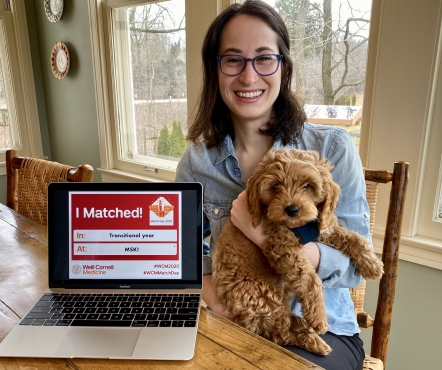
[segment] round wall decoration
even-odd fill
[[[49,20],[53,23],[58,23],[62,15],[63,11],[64,4],[64,0],[44,0],[44,6],[46,15]]]
[[[51,63],[51,68],[54,75],[57,79],[63,79],[67,74],[69,70],[70,63],[70,59],[69,52],[66,46],[63,42],[57,42],[52,49],[50,61]]]

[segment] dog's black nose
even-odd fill
[[[286,214],[290,217],[294,217],[298,215],[299,211],[299,207],[295,205],[290,205],[292,206],[287,206],[285,209]]]

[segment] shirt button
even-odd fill
[[[214,212],[216,215],[220,212],[219,211],[218,209],[215,209]]]

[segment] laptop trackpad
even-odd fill
[[[126,358],[131,357],[140,333],[141,328],[112,328],[90,327],[69,327],[65,334],[61,339],[54,351],[52,355],[66,357],[89,357],[110,358],[108,357]]]

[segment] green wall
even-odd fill
[[[40,0],[25,0],[28,27],[37,100],[43,150],[44,155],[54,161],[75,166],[85,163],[89,164],[95,169],[100,167],[100,158],[94,84],[88,9],[88,2],[84,0],[65,0],[63,15],[59,23],[53,24],[46,17],[44,9],[44,2]],[[65,42],[71,58],[71,65],[68,75],[62,80],[55,79],[50,66],[50,58],[52,47],[59,41]],[[0,176],[0,202],[6,203],[6,176]],[[98,171],[94,171],[94,181],[101,181],[101,177]]]
[[[32,53],[39,109],[39,116],[41,123],[44,152],[51,160],[76,166],[86,162],[96,168],[100,167],[100,159],[92,59],[89,25],[88,4],[86,0],[65,0],[63,15],[59,23],[53,24],[46,18],[43,2],[39,0],[26,0],[26,6]],[[51,71],[50,62],[51,51],[55,43],[60,41],[64,42],[69,50],[71,61],[68,75],[62,80],[56,79]],[[95,171],[94,181],[100,181],[100,174]],[[31,29],[33,21],[35,23],[34,34]]]
[[[392,315],[392,324],[387,355],[387,368],[391,370],[434,370],[442,368],[441,357],[442,341],[440,337],[442,332],[442,323],[438,316],[442,306],[442,296],[441,292],[442,280],[442,271],[405,261],[400,261],[398,266],[396,293]],[[364,310],[374,317],[377,298],[378,281],[368,281],[367,286]],[[362,329],[361,337],[364,341],[366,353],[370,352],[371,329]]]

